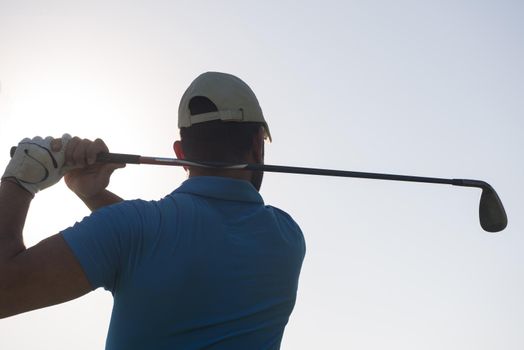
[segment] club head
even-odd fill
[[[507,225],[507,216],[505,210],[501,201],[494,189],[489,184],[485,183],[482,187],[482,192],[479,207],[479,214],[480,224],[483,229],[488,232],[499,232],[505,229]]]
[[[451,184],[458,186],[482,188],[482,192],[479,205],[479,214],[480,224],[483,229],[488,232],[501,232],[507,225],[507,217],[502,202],[493,188],[487,182],[479,180],[459,179],[453,179]]]

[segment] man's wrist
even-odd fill
[[[32,199],[34,198],[34,194],[32,193],[21,184],[17,178],[9,176],[10,177],[3,177],[1,180],[1,184],[5,184],[9,186],[15,187],[21,190],[20,193],[25,195],[31,198]]]
[[[84,202],[90,202],[99,201],[102,197],[103,199],[106,191],[108,190],[104,189],[103,190],[95,194],[89,195],[90,196],[82,195],[84,194],[78,192],[74,192],[77,196],[80,199]]]
[[[87,197],[75,192],[75,193],[86,205],[91,211],[94,211],[105,206],[111,205],[119,202],[123,200],[122,198],[111,192],[106,189],[102,190],[104,191],[99,192],[94,195]]]

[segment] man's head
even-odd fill
[[[268,126],[263,116],[261,108],[255,95],[248,85],[238,78],[229,74],[213,72],[209,72],[201,75],[194,80],[184,94],[180,102],[178,124],[180,131],[181,141],[176,141],[174,147],[178,158],[184,158],[199,161],[210,161],[240,163],[264,163],[264,139],[271,138]],[[228,176],[250,180],[257,190],[261,187],[262,173],[252,172],[225,171],[214,169],[195,168],[190,170],[190,176],[207,175]]]

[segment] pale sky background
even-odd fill
[[[179,99],[190,82],[200,73],[211,70],[229,72],[241,77],[256,91],[275,140],[266,147],[266,163],[455,178],[482,179],[492,184],[504,202],[510,223],[503,233],[489,234],[480,229],[477,212],[481,190],[448,186],[277,174],[267,174],[261,191],[267,203],[288,211],[304,229],[308,250],[301,277],[298,300],[283,339],[282,349],[430,349],[524,350],[524,161],[524,2],[514,0],[468,1],[68,1],[0,0],[0,162],[7,165],[9,148],[25,137],[70,134],[91,138],[102,137],[114,152],[172,157],[171,144],[178,135],[176,120]],[[0,349],[103,349],[113,299],[107,291],[99,290],[72,302],[0,321]],[[27,246],[68,227],[89,212],[62,183],[35,196],[24,232]],[[182,168],[130,166],[114,175],[110,189],[126,198],[160,199],[186,179]]]

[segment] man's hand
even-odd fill
[[[65,151],[61,144],[67,144],[71,137],[65,133],[59,142],[51,137],[43,139],[41,137],[27,138],[23,139],[19,144],[1,179],[14,179],[19,185],[25,189],[32,195],[39,191],[55,184],[61,179],[64,173]]]
[[[125,164],[107,163],[96,163],[96,156],[100,153],[104,153],[109,152],[108,148],[104,142],[100,138],[93,141],[74,137],[67,143],[65,151],[65,167],[71,169],[66,171],[64,178],[66,185],[86,203],[102,196],[105,194],[105,188],[108,186],[111,174],[117,169],[125,167]]]

